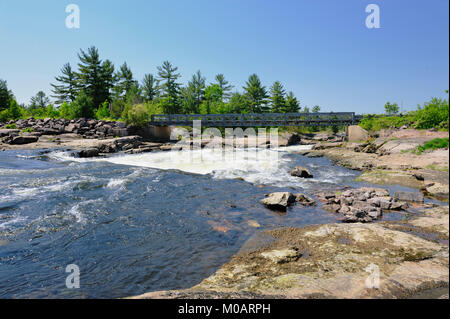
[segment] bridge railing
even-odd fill
[[[203,126],[229,127],[274,126],[318,126],[347,125],[354,124],[357,120],[354,112],[330,112],[328,113],[261,113],[239,114],[160,114],[151,116],[151,125],[162,126],[167,126],[171,125],[178,126],[190,126],[194,120],[201,120]]]

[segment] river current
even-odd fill
[[[224,159],[217,151],[205,150],[200,161],[182,161],[195,153],[184,151],[178,153],[178,160],[169,152],[149,153],[133,155],[120,154],[105,158],[81,159],[73,157],[71,152],[62,150],[43,151],[37,150],[0,152],[0,298],[114,298],[135,295],[150,291],[186,288],[191,287],[213,273],[239,251],[247,240],[264,230],[287,226],[299,227],[309,225],[337,222],[338,216],[325,212],[318,207],[293,206],[285,214],[269,211],[258,202],[265,194],[276,191],[303,192],[310,195],[318,190],[343,185],[362,185],[353,181],[360,173],[336,166],[325,158],[308,158],[294,153],[309,146],[295,146],[287,148],[261,151],[277,156],[259,158],[256,153],[240,154],[239,159]],[[80,289],[66,289],[66,267],[71,263],[80,268]],[[289,170],[297,165],[307,166],[314,175],[313,179],[299,179],[289,175]]]

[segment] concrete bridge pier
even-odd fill
[[[357,125],[351,125],[346,127],[346,133],[347,141],[350,142],[356,142],[365,141],[369,138],[369,134],[366,130],[361,127]]]

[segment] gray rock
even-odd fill
[[[94,157],[99,155],[99,149],[95,148],[88,148],[90,149],[81,150],[78,154],[80,158],[85,158]]]
[[[423,203],[424,201],[424,196],[422,193],[414,192],[404,192],[398,191],[400,192],[395,192],[394,197],[394,199],[398,201],[411,202]]]
[[[292,171],[291,169],[290,175],[293,176],[304,178],[312,178],[313,176],[307,168],[299,166],[296,166]]]
[[[295,197],[292,193],[288,192],[277,192],[269,194],[268,193],[265,198],[260,201],[263,205],[270,209],[285,211],[288,206],[295,202]]]
[[[15,138],[14,136],[10,142],[10,144],[15,145],[20,145],[33,143],[38,141],[39,138],[36,136],[16,136]]]
[[[295,195],[296,199],[296,201],[300,203],[305,206],[315,206],[316,204],[316,202],[311,198],[303,194],[300,193]]]

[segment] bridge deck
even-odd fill
[[[209,114],[205,115],[199,114],[176,114],[152,115],[150,125],[161,126],[190,126],[194,120],[201,120],[202,126],[219,127],[244,127],[267,126],[312,126],[353,125],[357,123],[360,118],[353,112],[339,112],[335,113],[269,113],[247,114]]]

